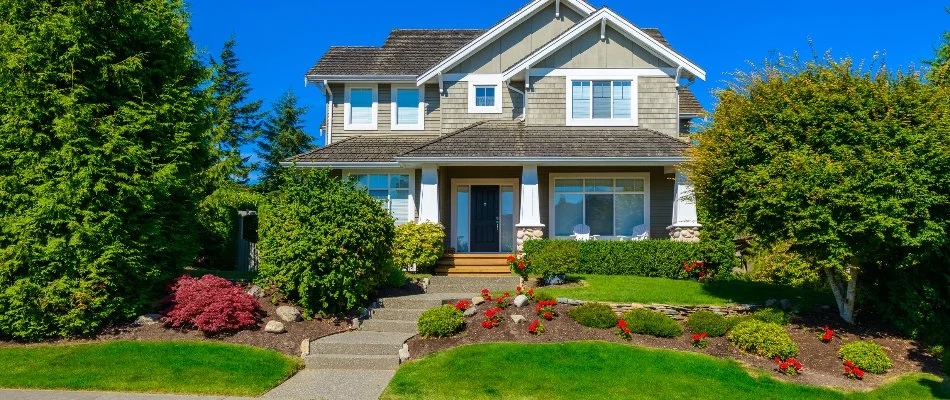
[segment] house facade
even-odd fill
[[[527,238],[569,238],[582,225],[601,240],[641,237],[697,240],[699,227],[694,206],[688,197],[690,188],[678,169],[688,145],[683,134],[703,110],[687,87],[694,79],[706,79],[704,71],[672,47],[656,29],[639,28],[607,7],[598,9],[581,0],[534,0],[487,30],[393,30],[381,47],[331,47],[306,75],[306,81],[318,87],[326,96],[325,147],[288,159],[285,166],[329,168],[344,179],[356,179],[375,197],[384,201],[398,223],[432,221],[446,227],[447,246],[458,254],[501,254],[515,252]]]

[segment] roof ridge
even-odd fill
[[[466,126],[448,134],[442,135],[421,145],[404,152],[398,155],[397,157],[413,152],[450,137],[452,137],[480,125],[490,122],[486,120],[482,120],[467,126]]]

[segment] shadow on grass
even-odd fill
[[[822,291],[756,282],[728,280],[706,282],[702,284],[702,291],[707,294],[741,304],[763,304],[770,299],[787,299],[799,306],[813,307],[817,305],[834,305],[835,301],[830,291]]]

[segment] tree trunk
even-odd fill
[[[833,269],[827,268],[825,270],[826,277],[834,295],[839,310],[839,314],[843,320],[849,323],[854,323],[854,310],[856,293],[857,271],[857,267],[849,267],[845,269],[849,276],[843,276]]]

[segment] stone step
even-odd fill
[[[426,309],[439,306],[451,300],[464,299],[469,299],[477,294],[476,292],[465,292],[463,293],[446,293],[426,294],[392,297],[381,298],[380,301],[383,308],[421,309]]]
[[[363,331],[388,332],[401,332],[417,334],[417,321],[389,320],[372,318],[362,322],[360,329]]]
[[[304,357],[305,364],[307,369],[331,369],[354,370],[393,370],[398,369],[400,362],[398,354],[388,355],[361,355],[339,354],[312,354]]]
[[[516,295],[516,290],[517,285],[513,286],[503,285],[478,285],[461,284],[457,285],[430,285],[427,289],[427,293],[437,294],[442,293],[462,293],[467,292],[473,295],[467,298],[480,294],[482,289],[487,289],[491,292],[509,292],[512,296]]]
[[[324,337],[310,342],[310,354],[338,354],[361,355],[396,355],[406,341],[414,335],[413,333],[395,332],[352,331]]]
[[[494,292],[502,292],[506,291],[514,293],[516,288],[521,283],[520,278],[516,276],[498,277],[476,277],[454,276],[432,276],[427,289],[427,293],[448,293],[452,292],[463,293],[478,293],[483,289],[488,289]]]
[[[372,317],[373,319],[395,320],[416,321],[425,309],[392,308],[388,307],[378,308],[373,310]]]

